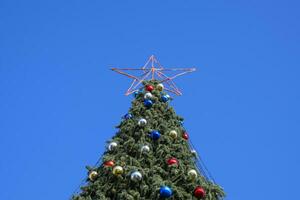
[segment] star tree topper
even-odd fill
[[[142,82],[146,80],[158,80],[160,83],[164,83],[165,89],[165,90],[173,93],[177,95],[182,95],[182,93],[176,85],[173,80],[178,77],[188,73],[194,72],[197,69],[193,68],[164,68],[152,54],[148,60],[143,67],[139,68],[114,68],[110,69],[118,73],[126,76],[134,80],[133,81],[132,83],[125,94],[125,95],[129,95],[140,89],[141,87]],[[138,72],[138,75],[134,75],[134,73]],[[172,75],[168,75],[172,73],[174,73]]]

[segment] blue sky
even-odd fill
[[[78,186],[86,174],[85,166],[94,164],[104,150],[105,142],[115,134],[117,125],[128,109],[132,98],[123,95],[129,84],[129,80],[110,71],[109,67],[140,67],[152,53],[167,67],[198,67],[198,72],[176,80],[185,94],[171,102],[178,114],[185,118],[185,125],[193,142],[216,180],[225,188],[229,200],[267,200],[296,199],[299,183],[300,99],[299,90],[300,14],[298,1],[257,0],[249,1],[169,1],[78,1],[32,1],[1,0],[0,5],[0,164],[1,186],[0,199],[11,200],[26,199],[30,200],[67,199]]]

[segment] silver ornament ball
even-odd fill
[[[138,123],[139,126],[145,126],[147,124],[147,120],[143,118],[139,120]]]
[[[111,142],[108,146],[108,150],[111,151],[112,151],[116,148],[118,144],[115,142]]]
[[[144,95],[144,99],[152,99],[153,95],[149,92],[148,92]]]
[[[144,153],[148,153],[150,151],[150,147],[147,145],[145,145],[141,147],[141,152]]]
[[[193,149],[192,151],[191,149],[191,153],[193,154],[193,156],[197,157],[197,151]]]
[[[142,174],[138,171],[134,171],[136,172],[131,173],[131,180],[134,181],[138,181],[142,180]]]

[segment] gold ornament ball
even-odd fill
[[[171,137],[175,139],[176,137],[177,139],[177,135],[178,135],[176,131],[175,130],[171,130],[169,134],[170,134]]]
[[[197,178],[198,174],[196,170],[192,169],[188,171],[188,177],[192,179],[193,180]]]
[[[97,178],[98,174],[96,171],[91,171],[89,175],[89,179],[92,181],[93,181]]]
[[[124,170],[123,171],[123,167],[119,166],[117,166],[113,168],[113,174],[115,175],[119,175],[123,174]]]
[[[156,86],[157,90],[161,91],[164,90],[164,85],[160,83],[161,84],[159,84]]]

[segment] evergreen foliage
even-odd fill
[[[140,91],[132,102],[132,106],[129,111],[129,115],[126,116],[117,127],[118,131],[114,137],[106,143],[116,142],[117,146],[110,150],[106,150],[103,155],[101,165],[94,167],[87,167],[89,175],[93,171],[97,171],[97,176],[92,180],[87,177],[87,184],[81,188],[81,192],[71,198],[74,200],[158,200],[162,199],[179,200],[194,200],[199,199],[194,196],[194,190],[198,185],[205,189],[206,195],[201,199],[210,200],[221,200],[225,195],[222,188],[205,178],[197,167],[196,162],[197,157],[191,151],[188,140],[181,136],[186,132],[182,124],[183,118],[177,115],[172,107],[161,97],[167,93],[155,89],[151,92],[153,105],[147,108],[144,104],[144,96],[147,91]],[[116,176],[113,172],[113,166],[106,166],[102,164],[108,161],[113,161],[115,166],[121,166],[125,171],[121,174]],[[160,186],[167,186],[172,189],[173,195],[168,198],[160,197]],[[142,180],[132,180],[131,174],[136,171],[140,172],[142,176]],[[155,130],[159,131],[160,135],[159,139],[155,140],[149,136],[150,132]],[[188,175],[189,170],[197,170],[198,176],[194,179]],[[151,84],[155,88],[159,83],[156,81],[146,81],[142,84],[147,85]],[[179,164],[167,164],[169,158],[176,158]],[[150,146],[150,151],[142,152],[141,148],[146,145]],[[143,126],[138,124],[139,119],[144,119],[148,122]],[[178,133],[177,137],[169,133],[174,130]]]

